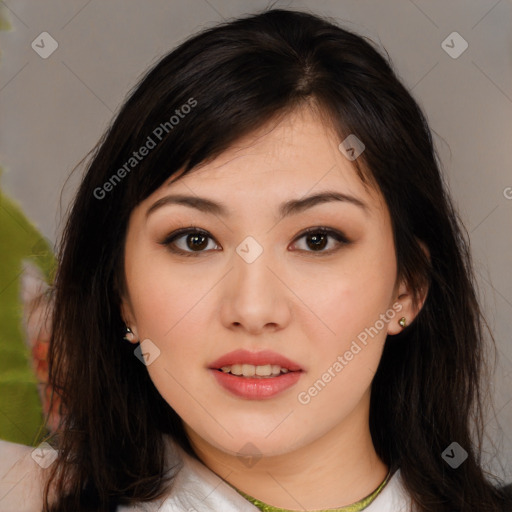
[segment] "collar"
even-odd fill
[[[390,479],[391,477],[391,472],[388,472],[387,476],[381,484],[370,494],[357,502],[350,505],[338,508],[323,509],[314,511],[315,512],[359,512],[365,510],[374,501],[384,488]],[[263,512],[295,512],[292,510],[280,508],[269,505],[237,489],[236,491],[253,504],[260,510]]]
[[[229,484],[199,461],[186,453],[174,442],[169,437],[168,450],[166,458],[168,471],[176,473],[168,494],[160,500],[147,503],[140,503],[129,506],[119,506],[117,512],[181,512],[185,511],[204,512],[261,512],[261,510],[242,496]],[[410,501],[406,494],[402,484],[399,469],[392,476],[376,498],[364,511],[369,512],[408,512],[410,508]]]

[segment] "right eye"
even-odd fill
[[[167,247],[171,252],[185,256],[197,256],[201,253],[207,252],[207,249],[209,245],[208,239],[214,242],[213,237],[208,232],[196,227],[190,227],[177,230],[167,235],[165,239],[159,243]],[[215,248],[211,248],[208,250],[215,250]]]

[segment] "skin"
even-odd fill
[[[123,317],[134,333],[134,342],[150,339],[161,353],[146,369],[162,397],[179,413],[195,452],[204,464],[235,487],[273,506],[300,510],[338,507],[353,503],[371,493],[386,477],[388,469],[375,452],[369,429],[370,384],[378,366],[386,337],[402,331],[398,321],[403,316],[411,323],[424,301],[415,307],[407,285],[397,279],[396,257],[389,212],[379,191],[363,186],[350,161],[337,149],[340,141],[333,131],[311,108],[302,108],[246,137],[215,159],[173,183],[163,185],[131,212],[124,252],[127,293],[122,302]],[[271,399],[249,400],[232,396],[217,384],[207,367],[218,357],[241,347],[250,351],[273,350],[300,364],[304,372],[296,385]],[[393,305],[400,309],[338,374],[308,404],[299,403],[298,394],[308,390],[350,347],[364,329],[373,325]],[[326,202],[276,221],[279,204],[327,189],[354,196],[366,204],[366,211],[348,202]],[[225,204],[231,215],[224,217],[174,203],[158,208],[146,218],[146,211],[160,198],[177,193],[208,198]],[[159,243],[179,227],[196,226],[210,233],[198,254],[185,234],[174,245],[197,256],[176,255]],[[302,230],[322,226],[343,232],[351,243],[341,244],[330,236],[325,247],[317,250]],[[254,262],[248,264],[235,250],[247,236],[252,236],[264,250]],[[237,455],[240,451],[256,456],[250,464]]]

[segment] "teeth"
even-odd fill
[[[234,375],[248,377],[272,377],[280,375],[282,373],[288,373],[288,369],[280,367],[279,365],[261,365],[257,366],[248,364],[236,364],[229,366],[225,366],[221,368],[221,371],[225,373],[230,373]]]

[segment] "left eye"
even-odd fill
[[[308,252],[314,252],[329,253],[336,249],[340,245],[349,243],[345,236],[338,232],[330,229],[322,228],[309,228],[306,232],[299,236],[296,240],[304,239],[308,249],[299,249]],[[334,240],[329,249],[324,250],[329,244],[329,239]]]

